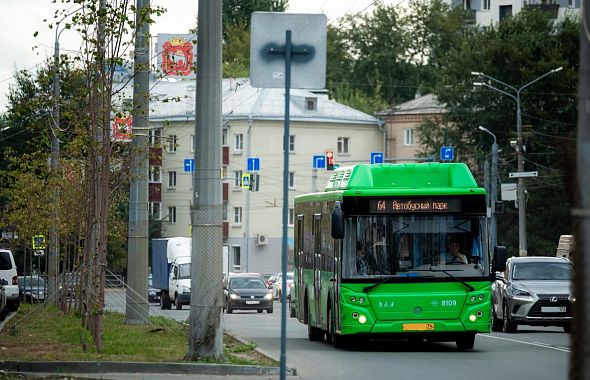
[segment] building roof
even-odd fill
[[[410,115],[423,114],[440,114],[446,112],[445,106],[439,103],[436,96],[432,94],[428,94],[404,103],[403,103],[384,111],[377,113],[378,116]]]
[[[285,111],[284,98],[285,91],[281,88],[255,88],[251,87],[248,79],[223,79],[222,96],[223,101],[222,110],[226,120],[247,118],[273,120],[283,120]],[[290,120],[297,121],[307,121],[337,123],[378,124],[378,119],[372,116],[329,99],[325,93],[315,93],[307,90],[294,89],[290,90]],[[150,120],[194,120],[196,81],[158,81],[150,83]],[[308,110],[305,103],[309,99],[315,99],[316,105],[316,110]],[[126,85],[124,98],[132,98],[132,85]]]

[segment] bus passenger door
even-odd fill
[[[340,302],[340,289],[339,285],[341,276],[341,257],[342,239],[334,240],[333,274],[332,278],[333,294],[334,299],[333,300],[332,311],[333,311],[335,326],[333,327],[337,330],[340,330],[340,312],[339,308]]]
[[[314,214],[313,226],[314,238],[314,252],[313,269],[314,277],[313,281],[314,291],[313,290],[314,298],[314,309],[315,323],[319,328],[321,319],[320,317],[321,307],[320,303],[321,301],[321,261],[322,257],[321,240],[321,214]]]

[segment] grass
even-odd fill
[[[103,335],[104,349],[101,353],[97,352],[89,331],[83,328],[80,316],[66,315],[55,308],[42,305],[21,304],[18,314],[8,322],[0,333],[0,360],[37,361],[122,361],[145,362],[183,362],[188,350],[189,326],[166,317],[151,317],[148,325],[126,325],[124,314],[107,312],[104,319],[104,331]],[[224,335],[224,352],[227,359],[225,363],[267,366],[278,366],[277,362],[255,351],[256,345],[251,343],[245,344],[228,335]]]

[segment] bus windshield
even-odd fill
[[[489,264],[487,250],[482,241],[485,219],[480,216],[450,215],[405,215],[352,216],[346,219],[343,253],[343,275],[347,278],[370,277],[448,277],[445,271],[456,277],[480,277],[489,275]]]

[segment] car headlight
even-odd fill
[[[534,296],[530,293],[526,291],[520,289],[514,288],[509,288],[509,292],[512,296],[517,297],[532,297]]]
[[[232,294],[234,293],[230,294],[230,298],[233,300],[241,299],[240,298],[240,296],[236,294]]]
[[[272,293],[267,293],[264,297],[265,300],[272,300],[273,296]]]

